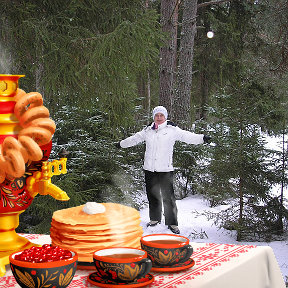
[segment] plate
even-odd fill
[[[101,277],[101,275],[96,272],[89,274],[88,278],[88,282],[96,286],[101,287],[113,288],[117,287],[118,288],[122,287],[131,288],[142,287],[146,286],[150,284],[154,281],[154,276],[151,274],[147,274],[145,278],[143,278],[136,280],[132,282],[126,283],[116,283]]]
[[[195,261],[191,258],[190,259],[183,263],[176,264],[172,266],[153,266],[150,271],[157,272],[173,272],[180,271],[193,267],[195,265]]]

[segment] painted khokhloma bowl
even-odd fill
[[[42,287],[57,288],[64,288],[68,286],[71,282],[75,274],[78,260],[78,256],[76,252],[71,251],[73,256],[71,258],[63,260],[49,262],[35,263],[15,260],[15,256],[22,251],[11,254],[9,259],[12,272],[17,282],[21,287],[26,288]]]

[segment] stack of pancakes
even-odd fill
[[[82,211],[84,205],[56,211],[53,214],[50,232],[52,243],[52,245],[56,245],[67,249],[71,249],[77,252],[80,262],[93,262],[93,252],[99,249],[110,247],[125,247],[140,248],[140,239],[143,233],[143,229],[140,225],[140,214],[136,209],[116,203],[100,203],[105,206],[105,212],[96,214],[87,214]]]

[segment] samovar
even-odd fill
[[[6,273],[5,265],[9,264],[9,255],[14,252],[28,248],[35,244],[32,243],[27,239],[18,235],[15,230],[19,224],[19,215],[29,207],[37,194],[45,195],[49,194],[56,199],[64,201],[69,200],[67,194],[58,187],[51,183],[51,176],[67,173],[66,164],[67,158],[64,157],[59,160],[48,161],[49,156],[52,148],[52,138],[56,127],[54,121],[49,118],[49,110],[43,106],[43,100],[42,95],[36,92],[26,93],[22,90],[18,88],[18,80],[25,75],[6,75],[0,74],[0,277]]]

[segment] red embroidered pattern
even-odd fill
[[[0,277],[0,287],[2,288],[6,288],[17,287],[17,286],[19,287],[14,277],[15,276],[7,276],[3,277]]]
[[[44,235],[39,234],[28,234],[18,233],[18,235],[26,238],[31,241],[33,240],[37,240],[42,238],[40,237]]]
[[[95,286],[89,283],[87,279],[87,276],[94,271],[90,271],[87,275],[75,275],[73,279],[73,280],[69,286],[69,288],[80,288],[95,287]]]
[[[33,243],[42,245],[45,244],[51,244],[51,239],[49,235],[39,234],[28,234],[18,233],[18,235],[26,238],[32,242]]]
[[[156,280],[149,287],[173,288],[177,288],[196,278],[198,276],[200,276],[207,272],[219,267],[224,263],[229,261],[234,258],[240,256],[240,254],[248,252],[252,248],[257,248],[253,245],[238,245],[222,244],[206,243],[205,246],[196,249],[192,256],[192,257],[196,263],[194,267],[185,271],[171,274],[154,274]]]
[[[224,244],[206,243],[194,250],[192,257],[196,263],[193,268],[178,272],[170,273],[158,273],[152,272],[156,280],[150,285],[145,287],[152,288],[158,287],[165,288],[175,288],[192,286],[188,281],[193,282],[193,279],[195,279],[214,269],[219,269],[220,266],[241,255],[248,252],[252,249],[257,247],[253,245],[238,245]],[[70,283],[69,288],[77,288],[96,287],[89,283],[87,279],[88,275],[94,271],[92,270],[79,270],[74,277],[72,282]],[[8,288],[19,287],[14,277],[10,275],[0,278],[0,288]],[[40,243],[49,239],[49,235],[19,234],[31,240],[35,240]]]

